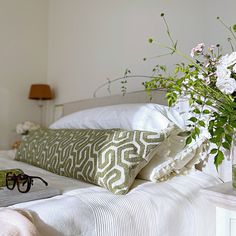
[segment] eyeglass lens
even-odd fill
[[[33,186],[33,179],[37,179],[41,180],[47,187],[48,183],[46,181],[39,177],[35,176],[29,176],[25,174],[22,174],[16,175],[10,172],[6,174],[6,186],[9,190],[13,190],[17,184],[18,191],[22,193],[26,193],[30,191],[31,187],[32,184]]]

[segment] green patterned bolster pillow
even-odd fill
[[[166,133],[160,133],[141,131],[129,131],[113,129],[107,130],[75,129],[39,129],[30,133],[21,144],[17,151],[16,160],[26,162],[30,164],[47,170],[57,174],[86,181],[106,188],[110,191],[116,194],[123,194],[127,193],[135,178],[139,171],[149,162],[153,155],[155,150],[166,137]]]
[[[16,175],[18,175],[24,173],[22,170],[18,169],[7,169],[3,170],[0,170],[0,187],[5,187],[6,185],[6,177],[7,173],[11,172],[12,173]]]

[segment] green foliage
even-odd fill
[[[235,23],[232,27],[234,32],[236,32],[236,25]]]
[[[127,90],[127,82],[128,84],[127,78],[130,73],[131,75],[131,70],[130,69],[126,69],[124,75],[124,76],[121,81],[121,91],[123,96],[126,94]]]
[[[223,149],[230,150],[232,142],[232,137],[236,128],[236,92],[231,95],[222,92],[217,86],[217,75],[216,70],[222,56],[220,53],[220,46],[219,44],[211,48],[205,49],[205,45],[200,44],[195,48],[193,50],[193,59],[181,53],[177,48],[177,41],[173,40],[167,21],[163,12],[161,16],[166,27],[166,31],[172,45],[164,47],[170,51],[170,54],[178,54],[188,61],[188,63],[181,62],[176,64],[172,74],[167,74],[167,67],[157,64],[152,71],[155,74],[150,81],[144,83],[146,90],[149,91],[159,88],[166,88],[167,90],[166,96],[169,106],[173,106],[177,102],[180,97],[187,96],[189,99],[189,103],[193,115],[189,118],[188,131],[179,133],[180,136],[186,136],[186,146],[194,140],[200,135],[202,129],[208,129],[211,138],[208,140],[216,146],[210,151],[210,154],[214,155],[214,162],[217,169],[224,159]],[[231,27],[225,27],[230,31],[232,38],[236,40],[235,31],[236,33],[236,24]],[[221,18],[217,16],[217,18],[221,24],[225,25]],[[231,77],[236,80],[236,73],[232,72]],[[150,38],[148,43],[152,43],[154,39]],[[236,66],[236,63],[228,69],[232,70],[233,66]],[[234,48],[230,38],[231,47]]]
[[[204,127],[206,126],[204,121],[203,120],[199,120],[198,122],[199,126]]]
[[[182,137],[186,137],[190,135],[192,133],[189,131],[182,131],[184,132],[180,132],[179,131],[178,136]]]
[[[190,135],[186,140],[186,145],[190,144],[192,141],[192,137]]]
[[[224,155],[222,151],[218,150],[218,151],[214,158],[214,163],[216,167],[217,171],[220,164],[221,164],[224,159]]]
[[[149,43],[153,43],[154,39],[150,38],[148,40]]]
[[[217,87],[217,68],[221,63],[222,57],[220,44],[206,48],[204,44],[199,44],[191,50],[191,57],[178,50],[178,41],[173,39],[171,32],[164,13],[160,14],[166,27],[166,31],[170,45],[162,44],[157,40],[149,37],[148,42],[153,45],[158,45],[167,50],[168,52],[151,58],[157,58],[168,55],[176,54],[182,57],[186,61],[177,63],[171,74],[167,71],[167,67],[158,63],[153,67],[150,76],[143,76],[150,79],[143,83],[146,90],[149,94],[159,88],[163,88],[167,90],[166,96],[169,106],[173,106],[181,97],[188,97],[192,115],[188,121],[188,130],[178,134],[186,137],[186,146],[198,137],[203,129],[207,129],[211,137],[208,140],[216,146],[210,152],[214,157],[214,161],[217,168],[222,162],[224,158],[223,151],[231,149],[232,137],[236,128],[236,88],[232,94],[224,92]],[[121,91],[123,95],[126,94],[128,78],[142,77],[130,75],[131,71],[127,69],[123,77],[108,81],[105,85],[108,85],[108,90],[110,90],[110,83],[117,81],[121,81]],[[220,17],[216,18],[226,29],[230,34],[228,41],[233,51],[236,47],[233,43],[234,39],[236,42],[236,24],[229,27],[224,23]],[[224,72],[228,75],[230,71],[230,79],[236,79],[236,74],[235,70],[236,66],[235,58],[235,54],[231,58],[231,62]],[[142,61],[147,61],[149,58],[144,57]],[[94,94],[102,87],[101,85]]]

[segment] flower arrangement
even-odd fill
[[[31,131],[36,130],[40,128],[40,125],[34,123],[30,121],[25,121],[25,122],[18,124],[17,123],[16,130],[17,134],[19,134],[23,136],[28,134]]]
[[[153,70],[154,75],[151,78],[151,80],[144,83],[145,87],[147,91],[161,87],[167,89],[167,96],[169,107],[177,102],[180,97],[187,97],[191,108],[192,117],[189,120],[189,128],[188,137],[185,144],[191,143],[200,133],[204,129],[208,130],[210,144],[212,142],[210,153],[214,155],[214,163],[217,169],[224,159],[224,152],[231,149],[232,141],[236,126],[236,53],[234,49],[233,39],[236,43],[236,25],[229,27],[218,17],[217,18],[230,33],[233,38],[227,38],[233,52],[223,55],[221,53],[221,49],[220,45],[211,45],[207,48],[204,43],[200,43],[190,51],[190,56],[186,56],[177,49],[177,41],[174,42],[164,15],[163,13],[161,14],[167,29],[167,33],[171,42],[171,46],[161,45],[169,50],[171,54],[177,53],[185,59],[188,63],[178,63],[171,75],[167,74],[165,66],[157,65]],[[153,39],[149,39],[149,43],[155,43],[160,44]]]
[[[222,56],[222,49],[219,44],[206,47],[204,43],[200,43],[190,51],[189,57],[178,50],[178,43],[173,38],[166,19],[163,12],[161,16],[166,27],[167,34],[170,41],[170,45],[163,44],[150,37],[147,41],[151,44],[155,44],[169,51],[161,55],[156,55],[155,59],[163,56],[177,54],[183,58],[186,62],[178,63],[171,74],[167,73],[167,66],[158,64],[152,69],[152,75],[132,75],[129,69],[126,70],[124,76],[116,79],[110,80],[97,88],[94,93],[95,97],[98,90],[105,86],[110,94],[110,87],[113,82],[121,81],[121,92],[125,95],[126,89],[127,79],[141,77],[150,79],[143,83],[148,93],[159,88],[163,88],[167,89],[167,98],[169,106],[173,106],[180,98],[187,98],[189,102],[191,110],[187,132],[184,132],[180,135],[187,135],[186,144],[190,144],[203,131],[208,131],[208,137],[211,144],[210,153],[214,155],[214,163],[217,169],[226,156],[223,154],[231,149],[234,134],[236,126],[236,54],[234,40],[236,43],[236,24],[229,27],[224,23],[220,17],[216,18],[226,29],[232,35],[228,39],[232,52]],[[143,58],[145,62],[149,58]]]

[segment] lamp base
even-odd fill
[[[39,99],[41,100],[38,100],[38,106],[40,109],[40,125],[43,126],[44,126],[43,117],[43,107],[44,103],[43,105],[43,100]]]

